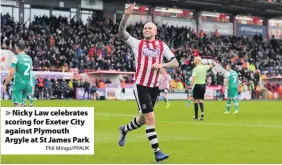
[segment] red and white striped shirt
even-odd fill
[[[169,89],[170,87],[171,76],[168,74],[160,74],[160,84],[159,89]]]
[[[134,37],[130,36],[128,40],[126,41],[128,45],[132,48],[135,58],[136,71],[134,77],[135,83],[143,86],[150,87],[158,87],[159,85],[159,77],[160,71],[153,68],[153,64],[157,61],[160,65],[161,64],[163,60],[163,56],[165,56],[167,60],[173,59],[174,55],[166,44],[162,41],[158,40],[150,41],[142,40],[138,40]]]

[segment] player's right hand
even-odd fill
[[[134,8],[136,3],[134,1],[134,3],[130,5],[130,6],[125,9],[125,15],[129,16],[129,14],[130,16]]]

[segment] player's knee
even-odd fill
[[[138,124],[143,125],[146,123],[145,117],[141,114],[140,116],[140,113],[137,119]]]
[[[144,114],[144,116],[146,125],[155,125],[155,120],[154,113],[152,112],[151,112]]]

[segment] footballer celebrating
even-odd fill
[[[159,79],[160,69],[165,68],[174,68],[180,66],[174,55],[166,44],[162,41],[154,39],[157,33],[157,27],[153,22],[149,22],[144,25],[143,32],[144,39],[139,40],[131,36],[126,30],[126,25],[129,18],[135,6],[135,3],[129,6],[125,11],[125,14],[122,19],[119,26],[119,38],[121,38],[130,46],[133,51],[136,65],[136,69],[134,77],[135,83],[133,90],[135,96],[139,111],[138,115],[130,122],[126,125],[120,127],[120,135],[119,145],[124,147],[126,135],[131,131],[139,128],[143,125],[146,125],[145,128],[146,135],[149,141],[154,153],[155,159],[157,162],[168,158],[170,156],[168,154],[164,154],[160,149],[159,145],[158,138],[155,126],[155,119],[154,108],[157,98],[159,94]],[[170,62],[162,64],[163,58],[164,57]]]

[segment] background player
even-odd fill
[[[168,101],[167,95],[170,88],[171,77],[163,67],[161,70],[160,68],[160,84],[159,89],[160,87],[160,93],[164,100],[166,104],[166,108],[169,108],[170,106],[169,102]]]
[[[23,106],[24,97],[27,97],[29,88],[30,88],[31,74],[30,74],[32,66],[32,61],[31,57],[26,54],[25,53],[25,44],[23,41],[19,41],[16,45],[16,52],[19,54],[12,59],[11,66],[10,70],[3,87],[3,91],[5,92],[7,87],[7,85],[14,76],[13,92],[12,97],[12,101],[14,104],[14,106],[18,107]]]
[[[25,107],[26,105],[26,101],[29,100],[30,102],[30,107],[33,107],[34,95],[35,87],[35,83],[36,79],[35,81],[35,76],[33,71],[31,71],[31,76],[30,87],[29,87],[27,99],[26,98],[24,95],[23,100],[24,98],[23,103]]]
[[[227,108],[225,113],[228,114],[230,113],[231,102],[232,100],[234,101],[235,111],[233,114],[239,113],[238,112],[238,108],[239,104],[238,97],[239,96],[238,93],[239,80],[238,79],[238,73],[232,69],[231,68],[231,64],[227,64],[226,66],[226,70],[228,71],[226,76],[225,85],[224,84],[226,90],[228,90],[227,93],[228,97],[227,104]]]
[[[155,117],[154,108],[157,98],[159,94],[159,85],[158,81],[159,73],[161,68],[174,68],[180,66],[174,55],[166,44],[162,41],[155,39],[157,32],[157,28],[155,24],[149,22],[144,25],[143,32],[144,39],[140,40],[133,37],[126,31],[126,27],[127,21],[135,6],[135,2],[127,8],[119,26],[119,37],[124,39],[131,48],[133,50],[136,64],[136,70],[134,78],[135,79],[134,92],[139,110],[139,114],[130,122],[126,125],[120,127],[120,135],[119,145],[124,146],[125,142],[125,138],[128,132],[139,128],[145,124],[146,135],[154,152],[156,162],[169,158],[169,154],[165,154],[160,150],[159,145],[157,133],[155,127]],[[169,62],[162,64],[164,55]]]
[[[121,88],[122,88],[121,93],[120,100],[125,100],[125,92],[126,84],[125,77],[127,76],[122,76],[124,77],[120,78]]]
[[[187,80],[187,87],[188,85],[187,94],[187,101],[188,99],[187,106],[189,107],[191,102],[191,98],[193,93],[193,89],[191,88],[190,87],[192,80],[192,76],[188,78],[190,79]]]

